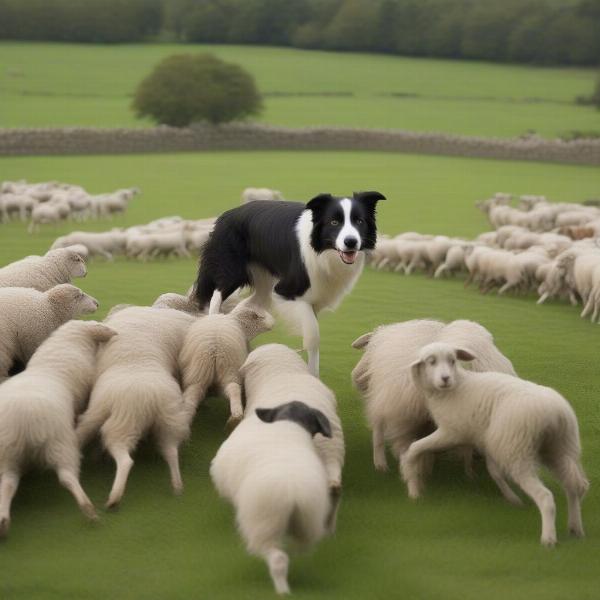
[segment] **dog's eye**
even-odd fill
[[[335,219],[334,219],[330,221],[330,225],[333,226],[337,226],[339,225],[339,221]]]
[[[358,225],[362,225],[364,222],[364,220],[360,218],[356,219],[356,224]]]

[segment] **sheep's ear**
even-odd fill
[[[381,200],[386,200],[386,197],[382,194],[376,191],[363,191],[361,192],[354,192],[353,195],[354,199],[367,203],[372,206],[375,206],[376,203]]]
[[[331,438],[332,436],[331,426],[329,420],[321,411],[314,409],[313,412],[318,428],[316,433],[321,433],[324,437]]]
[[[276,414],[276,410],[274,409],[257,408],[255,411],[257,416],[264,422],[268,423],[272,423],[274,421]]]
[[[93,339],[99,342],[106,342],[112,338],[117,335],[117,331],[105,325],[100,323],[96,323],[91,327],[92,335]]]
[[[333,201],[333,196],[329,193],[321,193],[313,198],[306,204],[306,208],[313,211],[317,211],[321,210],[327,203]]]
[[[469,362],[475,360],[476,357],[469,351],[464,349],[456,349],[456,355],[458,360],[463,361]]]
[[[422,365],[424,364],[422,359],[417,359],[417,360],[412,363],[411,363],[410,367],[412,376],[415,381],[419,379],[420,370]]]

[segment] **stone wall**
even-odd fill
[[[595,165],[600,165],[600,139],[568,141],[550,140],[534,137],[519,139],[484,138],[434,133],[422,133],[397,130],[360,129],[323,127],[295,129],[263,125],[238,123],[216,127],[202,126],[181,129],[162,126],[151,128],[113,129],[85,128],[9,129],[0,129],[0,155],[8,156],[40,155],[103,154],[227,150],[329,150],[382,151],[519,160],[526,160]]]

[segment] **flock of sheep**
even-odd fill
[[[468,274],[465,284],[477,283],[481,292],[486,293],[497,287],[500,295],[508,291],[537,292],[539,305],[549,298],[568,299],[573,305],[582,304],[581,316],[597,321],[600,315],[600,210],[597,206],[572,203],[551,203],[541,196],[520,196],[518,208],[511,206],[512,195],[499,193],[493,197],[477,204],[495,230],[483,233],[473,240],[427,235],[411,232],[403,233],[393,238],[382,237],[371,257],[371,265],[378,269],[391,269],[409,274],[418,269],[426,271],[437,278],[461,272]]]
[[[282,344],[267,344],[250,351],[250,341],[273,327],[273,316],[236,293],[224,303],[221,314],[201,314],[192,294],[165,293],[150,306],[116,305],[103,322],[76,320],[79,315],[94,313],[99,303],[70,283],[72,278],[86,276],[86,265],[79,251],[82,238],[69,238],[43,256],[30,256],[0,269],[0,459],[0,537],[9,533],[11,504],[23,472],[32,460],[55,470],[62,485],[71,492],[82,512],[90,519],[98,518],[95,507],[79,483],[80,451],[97,435],[117,466],[106,506],[112,508],[121,502],[133,463],[132,454],[141,438],[151,433],[169,469],[172,488],[178,494],[184,489],[179,464],[179,447],[189,436],[197,408],[212,387],[228,401],[230,416],[226,425],[231,432],[212,461],[210,474],[219,494],[235,506],[238,527],[249,552],[265,559],[277,593],[289,593],[286,541],[291,539],[308,548],[334,531],[341,494],[345,444],[334,393],[310,372],[299,354]],[[470,474],[476,450],[483,455],[488,472],[505,498],[513,504],[522,502],[508,482],[516,484],[538,507],[542,522],[541,543],[551,546],[557,542],[554,497],[538,476],[539,464],[548,467],[564,488],[568,502],[568,529],[573,535],[584,536],[580,503],[589,485],[580,462],[581,450],[577,420],[569,403],[557,391],[520,379],[510,361],[496,346],[491,332],[473,321],[442,322],[425,319],[383,326],[358,338],[352,345],[363,353],[352,373],[352,382],[363,398],[372,436],[374,465],[377,470],[387,470],[386,450],[389,446],[413,499],[421,495],[436,452],[456,449]],[[372,261],[410,270],[427,267],[442,274],[454,248],[462,250],[464,264],[479,251],[508,253],[500,225],[486,243],[402,237],[383,241]],[[584,243],[554,239],[544,247],[550,271],[567,251],[577,258],[596,251]],[[419,255],[389,251],[410,242],[419,246]],[[508,204],[500,196],[484,204],[494,219],[494,208]],[[490,283],[482,269],[472,274],[482,285]],[[516,229],[506,239],[529,235],[526,230]],[[109,253],[105,245],[90,254]],[[507,284],[495,275],[494,285]]]
[[[109,218],[114,215],[124,213],[127,209],[129,202],[141,191],[137,188],[120,189],[110,193],[95,195],[90,194],[81,186],[55,181],[35,183],[21,181],[4,181],[0,186],[0,223],[6,223],[14,219],[30,222],[28,229],[29,233],[39,231],[41,225],[56,224],[69,220],[84,221],[91,219]]]

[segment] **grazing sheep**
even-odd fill
[[[194,317],[181,311],[146,307],[126,307],[109,315],[105,322],[119,334],[98,353],[97,377],[86,412],[80,417],[76,430],[81,447],[99,430],[103,444],[116,463],[116,473],[106,507],[116,507],[122,499],[133,462],[131,453],[145,434],[153,432],[161,453],[168,465],[174,493],[180,493],[183,488],[179,466],[178,449],[183,440],[188,437],[191,416],[185,409],[177,376],[177,360],[185,334],[194,321]]]
[[[477,351],[477,359],[470,367],[476,371],[497,371],[515,375],[512,363],[496,348],[491,332],[473,321],[459,320],[446,324],[440,321],[423,319],[409,321],[380,327],[356,339],[352,345],[356,349],[367,348],[352,373],[352,380],[355,387],[362,395],[365,405],[367,420],[372,431],[373,459],[375,470],[387,471],[386,442],[390,445],[394,457],[399,462],[411,443],[431,430],[432,424],[423,393],[414,385],[410,374],[409,365],[416,359],[421,348],[435,341],[440,341],[467,346]]]
[[[283,201],[284,197],[280,191],[267,188],[247,188],[242,191],[241,199],[243,204],[253,201]]]
[[[191,256],[186,246],[186,239],[182,229],[178,229],[173,231],[151,233],[145,234],[127,234],[126,249],[127,256],[145,261],[149,258],[155,258],[160,255],[165,256],[169,256],[173,255],[181,257],[189,257]]]
[[[61,215],[64,208],[63,206],[47,202],[45,203],[39,204],[34,207],[31,214],[31,221],[27,231],[31,234],[39,230],[39,226],[43,224],[56,224],[63,220]]]
[[[30,256],[10,264],[0,269],[0,288],[7,287],[30,287],[43,292],[59,284],[70,282],[73,277],[86,277],[87,271],[84,260],[78,252],[71,248],[65,248],[49,251],[43,256]]]
[[[464,370],[456,361],[475,361],[478,352],[448,343],[435,343],[422,348],[417,358],[410,366],[414,384],[425,397],[427,406],[438,428],[430,435],[413,443],[402,458],[402,472],[412,498],[417,498],[422,493],[417,461],[422,455],[472,443],[485,454],[488,470],[506,497],[517,503],[521,502],[505,480],[506,475],[536,503],[542,518],[541,544],[552,547],[556,542],[555,507],[553,495],[544,485],[538,475],[538,465],[545,465],[561,483],[567,495],[569,533],[579,537],[584,535],[580,503],[589,485],[580,462],[581,451],[577,419],[571,405],[556,390],[501,373],[477,373]]]
[[[0,383],[8,377],[11,367],[15,361],[26,364],[40,344],[58,327],[69,320],[81,315],[96,312],[99,303],[76,287],[69,284],[61,284],[45,292],[40,292],[30,288],[0,288],[0,355]]]
[[[258,335],[271,329],[274,323],[273,317],[263,309],[242,302],[230,314],[214,314],[205,316],[195,321],[186,335],[179,358],[181,373],[184,403],[192,413],[203,399],[209,387],[216,385],[230,402],[230,416],[227,426],[234,426],[242,419],[243,413],[240,368],[248,356],[249,342]]]
[[[61,326],[39,347],[25,370],[0,386],[0,537],[6,536],[10,523],[10,509],[23,469],[33,461],[55,470],[61,484],[71,492],[85,516],[91,519],[97,518],[94,506],[79,483],[80,452],[73,425],[75,416],[83,409],[93,381],[97,346],[114,336],[115,332],[102,324],[91,321],[71,321]]]
[[[250,353],[241,369],[246,399],[246,414],[250,414],[256,407],[271,408],[301,398],[303,402],[312,408],[321,411],[329,420],[332,434],[331,438],[318,437],[314,440],[318,453],[325,466],[332,504],[331,511],[328,517],[328,527],[332,532],[335,528],[337,509],[340,500],[345,450],[343,433],[340,420],[336,411],[336,398],[332,391],[317,378],[311,374],[307,365],[298,353],[281,344],[267,344],[258,347]]]
[[[287,538],[302,547],[311,547],[327,534],[326,521],[331,506],[327,485],[327,476],[312,439],[314,435],[331,436],[330,426],[325,415],[301,402],[295,401],[271,408],[260,408],[249,410],[242,422],[222,445],[211,463],[210,474],[219,494],[235,507],[238,527],[249,552],[265,559],[277,594],[289,594],[288,575],[289,558],[284,548]],[[262,404],[261,397],[255,403]]]
[[[78,244],[84,245],[88,249],[90,257],[101,256],[108,260],[113,260],[113,254],[122,254],[125,250],[127,235],[123,230],[116,228],[110,231],[98,233],[90,232],[76,231],[56,239],[50,249],[62,248]]]

